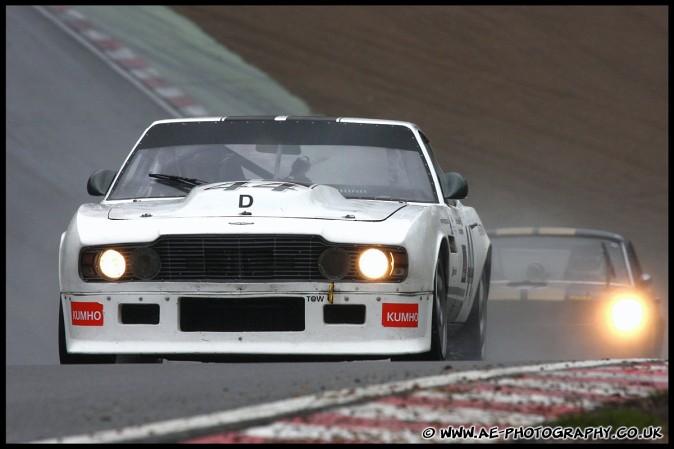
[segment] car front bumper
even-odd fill
[[[68,353],[76,354],[138,354],[167,355],[210,355],[250,354],[287,355],[346,355],[383,356],[422,353],[430,350],[430,343],[433,301],[431,292],[409,293],[335,292],[330,303],[329,294],[291,291],[271,293],[240,292],[232,293],[201,292],[195,290],[177,292],[61,293]]]

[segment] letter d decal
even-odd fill
[[[241,208],[245,208],[250,207],[253,203],[253,197],[250,195],[240,195],[239,198],[239,207]]]

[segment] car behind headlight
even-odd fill
[[[613,333],[617,335],[629,335],[641,332],[645,327],[648,316],[648,311],[643,299],[639,295],[633,294],[622,294],[615,297],[608,305],[608,323]]]

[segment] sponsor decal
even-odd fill
[[[71,320],[73,325],[84,326],[103,326],[103,304],[88,302],[71,302]]]
[[[408,304],[386,303],[382,303],[382,325],[385,327],[418,327],[418,304]]]

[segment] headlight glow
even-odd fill
[[[390,275],[393,270],[393,260],[387,253],[375,248],[369,248],[360,255],[358,262],[358,267],[362,275],[369,279],[378,279]]]
[[[640,300],[634,297],[622,297],[613,302],[610,308],[610,318],[612,326],[618,331],[627,333],[636,331],[643,327],[646,316],[644,305]]]
[[[126,262],[122,254],[113,249],[106,250],[98,256],[97,267],[98,271],[101,276],[108,280],[115,280],[121,277],[126,272]]]

